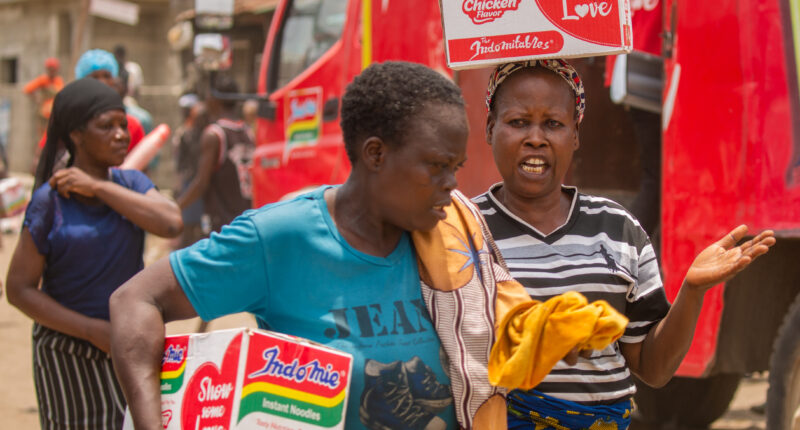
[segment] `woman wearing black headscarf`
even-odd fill
[[[108,86],[95,79],[87,78],[70,83],[55,98],[47,133],[47,139],[37,171],[33,196],[26,212],[23,229],[9,268],[7,291],[8,301],[33,319],[34,375],[42,429],[119,429],[122,423],[125,401],[114,374],[109,355],[110,333],[108,299],[113,291],[143,267],[144,231],[165,237],[177,236],[182,228],[181,215],[176,204],[159,193],[149,179],[139,171],[112,169],[125,159],[129,140],[125,110],[119,95]],[[58,158],[66,152],[68,156],[67,167],[53,173]]]

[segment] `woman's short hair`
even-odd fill
[[[371,65],[353,80],[347,87],[342,100],[341,122],[346,152],[352,164],[358,159],[358,142],[374,135],[391,144],[401,144],[410,123],[419,112],[430,103],[438,103],[464,107],[464,102],[460,89],[451,81],[439,73],[423,65],[406,62],[387,62]]]

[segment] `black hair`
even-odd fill
[[[409,124],[420,111],[430,103],[438,103],[464,107],[465,103],[460,90],[454,83],[434,70],[419,64],[404,62],[386,62],[369,66],[349,84],[342,99],[341,118],[340,122],[347,155],[353,165],[358,158],[358,145],[361,140],[374,136],[392,144],[401,144]]]
[[[212,97],[218,100],[225,109],[232,109],[236,107],[238,100],[219,97],[214,96],[214,92],[224,95],[231,94],[231,95],[239,93],[239,88],[235,80],[230,76],[226,74],[219,74],[215,76],[212,88],[213,88]]]
[[[125,58],[126,56],[126,48],[122,45],[116,45],[113,49],[113,53],[115,57],[121,58]]]
[[[54,130],[54,117],[51,113],[48,126],[48,137],[44,146],[41,152],[35,173],[33,190],[37,189],[51,178],[54,171],[58,170],[57,166],[66,167],[72,166],[74,162],[76,148],[74,143],[68,135],[61,139],[49,137],[49,133]],[[85,130],[87,122],[73,129],[81,131]],[[64,165],[65,155],[67,158]]]

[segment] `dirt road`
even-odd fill
[[[0,428],[15,429],[39,429],[36,399],[32,380],[30,339],[31,321],[3,298],[0,302],[0,388]],[[750,409],[753,405],[761,405],[765,400],[767,385],[764,377],[745,379],[741,384],[729,411],[710,428],[720,430],[765,430],[764,416],[753,413]],[[17,240],[17,234],[3,234],[0,250],[0,278],[5,283],[6,273],[12,252]],[[245,315],[235,315],[211,322],[209,330],[246,326],[255,326],[253,319]],[[154,261],[168,249],[163,241],[149,239],[146,261]],[[193,331],[200,320],[190,320],[170,324],[167,331],[171,333],[183,333]]]

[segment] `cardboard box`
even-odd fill
[[[20,180],[16,178],[12,177],[0,180],[0,217],[8,217],[17,215],[24,212],[28,203],[28,194]]]
[[[200,334],[168,336],[165,342],[161,378],[163,428],[167,430],[230,430],[271,429],[278,430],[343,429],[353,356],[303,339],[277,333],[243,328]],[[128,414],[123,429],[134,429]]]
[[[627,53],[632,50],[632,41],[629,0],[440,0],[448,65],[454,69],[466,69],[522,60],[542,58],[564,58]]]

